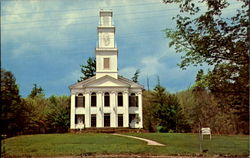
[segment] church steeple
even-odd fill
[[[101,10],[100,13],[100,20],[98,28],[97,26],[98,38],[98,44],[96,50],[96,77],[97,79],[103,76],[108,75],[117,79],[118,78],[117,63],[117,57],[118,51],[115,44],[115,28],[113,25],[112,21],[112,17],[113,15],[111,10]]]
[[[129,80],[123,77],[118,77],[117,62],[118,51],[115,44],[115,28],[112,22],[113,13],[109,10],[100,10],[100,20],[97,29],[98,39],[96,49],[96,76],[90,78],[74,84],[70,86],[71,96],[70,125],[70,129],[94,128],[92,127],[101,128],[118,128],[122,127],[127,128],[129,127],[143,129],[142,100],[142,92],[143,86]],[[130,118],[131,114],[137,118],[137,122]],[[133,100],[130,103],[129,100]]]

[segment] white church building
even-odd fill
[[[108,10],[100,10],[100,20],[98,28],[97,26],[98,38],[98,44],[95,50],[96,56],[96,75],[80,82],[70,85],[71,99],[70,128],[70,129],[93,128],[143,128],[142,103],[142,92],[143,86],[130,80],[118,75],[118,50],[115,43],[115,28],[112,21],[112,11]]]

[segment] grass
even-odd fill
[[[154,140],[167,145],[163,147],[155,146],[149,146],[143,141],[107,134],[46,134],[32,135],[20,136],[9,138],[4,141],[6,154],[8,156],[43,156],[80,155],[103,154],[124,154],[124,153],[160,155],[174,155],[178,154],[185,155],[194,155],[199,153],[199,146],[198,135],[192,134],[180,134],[158,133],[138,133],[134,134],[129,134]],[[202,142],[203,149],[208,150],[206,154],[217,155],[219,154],[224,155],[248,155],[248,136],[240,136],[213,136],[211,142],[208,137]]]
[[[192,134],[188,133],[184,134],[176,133],[145,133],[141,134],[140,133],[136,133],[132,134],[128,134],[131,135],[142,137],[157,141],[166,145],[162,150],[157,151],[157,153],[162,153],[162,154],[166,153],[171,154],[181,154],[188,155],[201,152],[200,151],[200,142],[199,135],[197,134]],[[234,156],[239,155],[243,156],[245,155],[249,155],[249,137],[245,135],[232,135],[228,136],[224,135],[213,135],[211,140],[210,141],[209,136],[204,136],[203,142],[202,140],[201,142],[201,146],[202,154],[215,155],[230,155]]]
[[[113,136],[109,134],[45,134],[43,135],[31,135],[14,137],[9,139],[5,140],[6,148],[6,154],[10,156],[44,156],[67,155],[76,155],[98,153],[96,154],[105,153],[122,153],[132,151],[130,152],[135,152],[140,151],[143,146],[145,146],[145,143],[137,140],[124,138],[122,137]]]

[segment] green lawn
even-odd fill
[[[137,133],[133,133],[135,134],[130,134],[128,135],[132,135],[150,139],[157,141],[166,145],[163,150],[158,150],[157,153],[168,154],[185,154],[189,155],[200,152],[200,142],[199,135],[197,134],[191,134],[169,133],[142,133],[144,134]],[[249,153],[249,136],[243,135],[232,135],[228,136],[224,135],[213,135],[211,140],[210,141],[209,136],[205,136],[203,140],[202,142],[201,140],[201,149],[205,151],[203,154],[216,155],[248,155]]]
[[[5,153],[9,156],[44,156],[77,155],[100,154],[117,154],[126,153],[141,154],[164,155],[174,155],[178,154],[185,155],[193,155],[199,153],[199,146],[198,135],[190,134],[145,133],[141,134],[128,134],[152,139],[167,145],[163,147],[155,146],[148,146],[145,142],[124,137],[114,136],[110,134],[45,134],[20,136],[7,139],[4,141],[5,147]],[[203,148],[208,150],[206,154],[238,155],[248,155],[248,136],[214,136],[211,141],[207,139],[203,141]]]

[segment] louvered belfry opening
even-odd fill
[[[109,69],[110,67],[110,59],[108,58],[104,58],[104,69]]]

